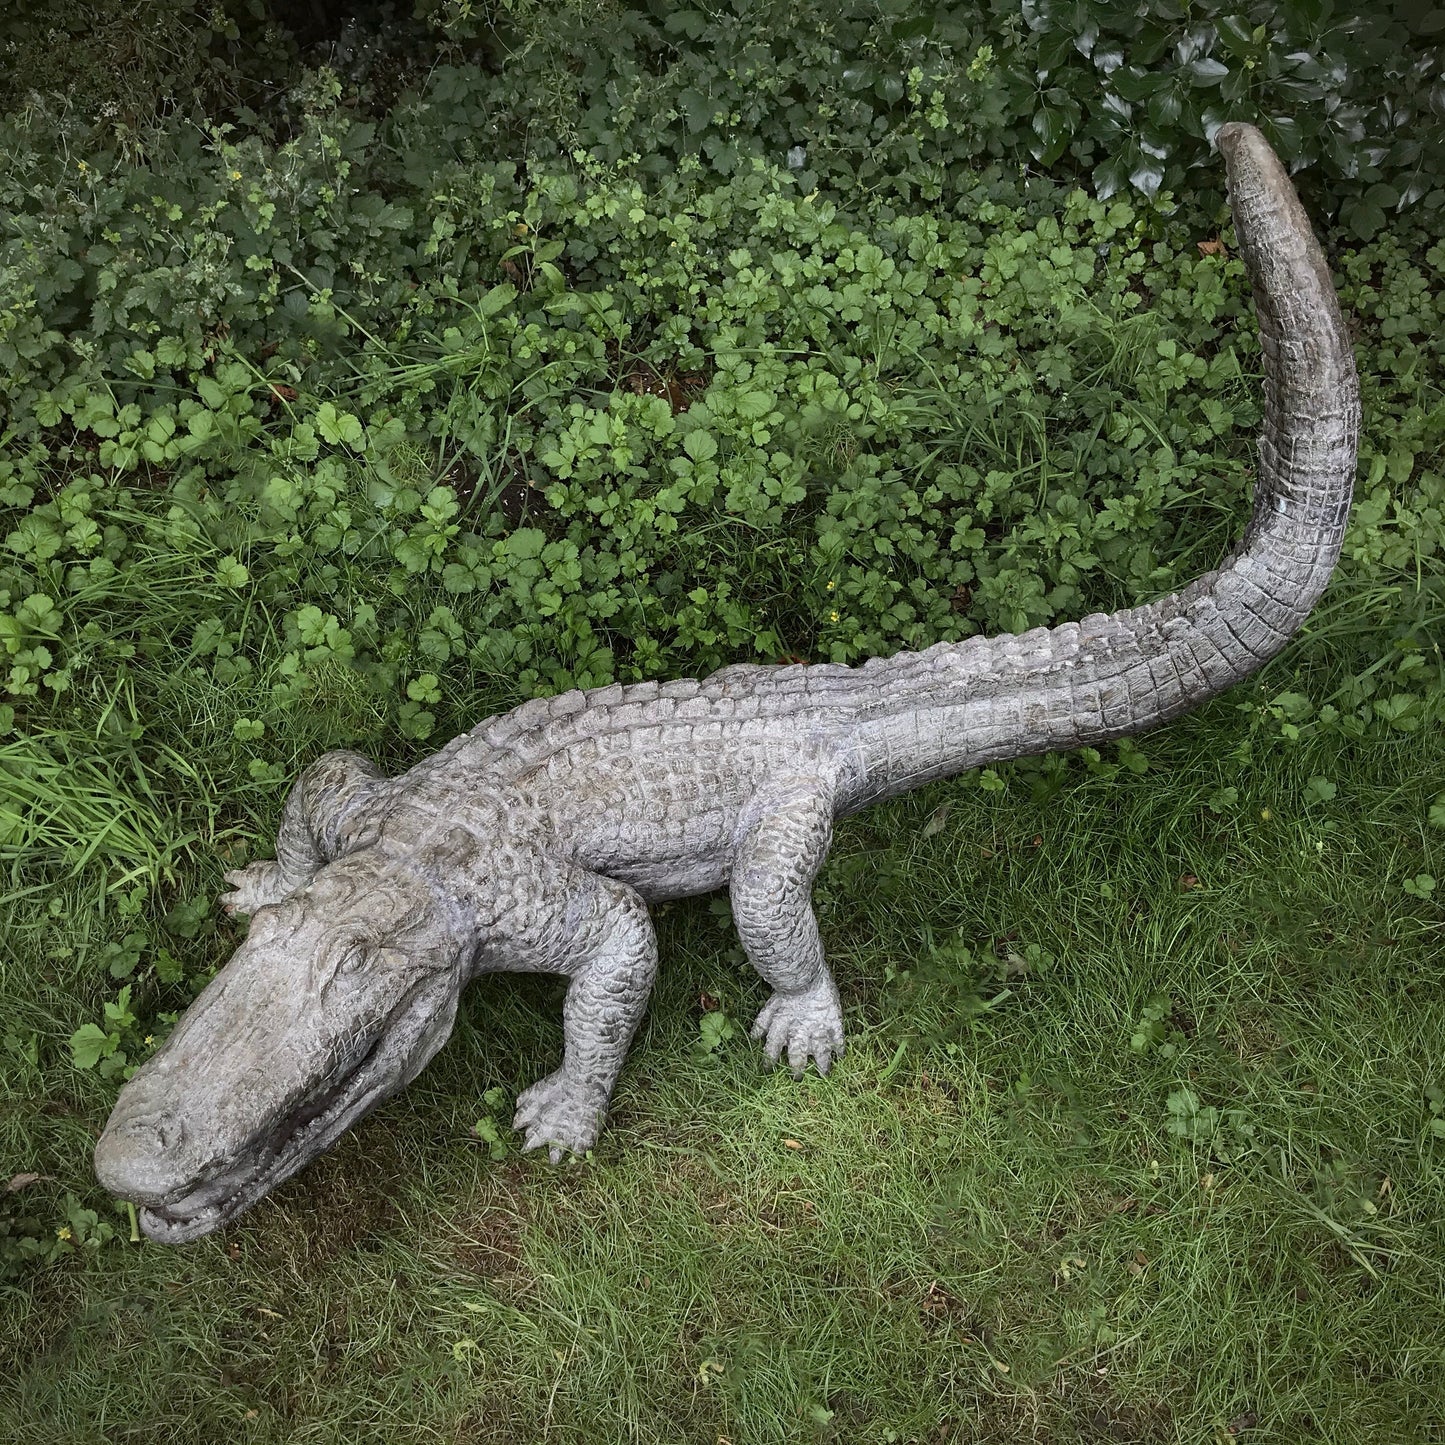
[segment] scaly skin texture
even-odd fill
[[[97,1173],[116,1194],[138,1202],[149,1234],[174,1241],[209,1232],[285,1179],[422,1068],[448,1034],[461,988],[475,974],[510,968],[567,976],[562,1066],[519,1096],[515,1122],[529,1148],[583,1152],[593,1145],[656,973],[657,948],[646,905],[727,886],[746,955],[773,990],[753,1029],[771,1061],[825,1072],[845,1048],[840,1000],[825,959],[809,895],[837,818],[927,781],[1003,758],[1112,740],[1168,721],[1246,677],[1281,649],[1326,587],[1344,535],[1355,462],[1358,398],[1350,349],[1326,265],[1284,171],[1257,130],[1236,123],[1220,130],[1240,244],[1253,284],[1267,371],[1255,511],[1241,544],[1220,568],[1158,603],[1012,637],[978,638],[850,667],[728,667],[702,681],[646,682],[540,699],[485,722],[398,778],[386,779],[355,753],[326,754],[299,779],[286,805],[274,860],[230,873],[226,909],[251,915],[249,936],[156,1055],[126,1086],[96,1150]]]

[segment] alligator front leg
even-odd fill
[[[765,1039],[765,1055],[776,1066],[784,1052],[794,1077],[802,1076],[810,1057],[823,1075],[845,1050],[839,995],[825,961],[810,890],[831,841],[833,788],[823,779],[802,779],[785,790],[770,791],[760,819],[747,830],[735,850],[730,888],[734,918],[747,958],[775,991],[754,1022],[752,1037]]]
[[[322,755],[301,774],[289,793],[278,832],[275,860],[261,860],[222,875],[233,888],[218,900],[225,913],[252,914],[265,905],[277,903],[306,887],[318,869],[335,856],[334,824],[342,808],[358,791],[380,777],[370,761],[355,752],[335,751]]]
[[[626,1052],[645,1011],[657,968],[657,944],[645,903],[629,886],[589,874],[579,894],[572,895],[566,936],[555,941],[567,955],[560,968],[572,978],[563,1008],[564,1056],[561,1068],[519,1094],[513,1127],[525,1133],[523,1151],[548,1146],[551,1162],[559,1162],[565,1150],[582,1155],[597,1141]]]

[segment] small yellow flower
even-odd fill
[[[238,170],[234,170],[230,173],[232,180],[240,180],[242,177],[242,173]]]
[[[836,581],[831,580],[826,583],[826,590],[830,592],[836,589]]]
[[[841,617],[837,610],[832,610],[829,614],[829,621],[832,623],[837,623]]]
[[[151,1045],[154,1041],[154,1036],[148,1034],[144,1039],[144,1045],[147,1046]]]
[[[1267,822],[1271,821],[1273,817],[1272,809],[1266,808],[1260,811],[1260,817],[1262,821]]]
[[[60,1227],[55,1231],[58,1238],[64,1241],[70,1241],[73,1237],[72,1229],[68,1225]]]
[[[82,173],[88,172],[89,168],[87,163],[83,160],[77,160],[77,169]]]

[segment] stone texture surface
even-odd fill
[[[562,1065],[519,1096],[515,1122],[528,1148],[583,1152],[594,1143],[658,967],[647,904],[727,886],[746,955],[773,990],[753,1029],[771,1061],[826,1072],[845,1047],[839,996],[825,961],[809,894],[838,817],[940,776],[1028,753],[1104,742],[1166,722],[1241,680],[1280,650],[1325,588],[1342,542],[1354,474],[1358,400],[1350,347],[1326,264],[1284,171],[1257,130],[1233,123],[1220,131],[1239,240],[1253,285],[1268,376],[1255,510],[1242,542],[1220,568],[1158,603],[1020,635],[978,639],[848,666],[731,666],[705,679],[621,685],[534,701],[484,722],[402,776],[388,780],[357,754],[329,753],[307,769],[287,801],[274,860],[232,873],[225,907],[251,916],[247,940],[122,1093],[95,1154],[102,1183],[142,1206],[142,1225],[155,1239],[184,1240],[216,1228],[286,1178],[418,1073],[447,1037],[466,980],[489,970],[547,971],[567,977]]]

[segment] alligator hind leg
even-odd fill
[[[765,1040],[766,1057],[776,1065],[785,1051],[792,1074],[800,1078],[810,1057],[823,1075],[845,1048],[839,994],[826,964],[810,894],[813,881],[826,856],[832,835],[833,791],[828,781],[809,777],[767,797],[765,810],[739,841],[734,854],[730,888],[733,916],[748,959],[774,991],[753,1025],[752,1038]]]

